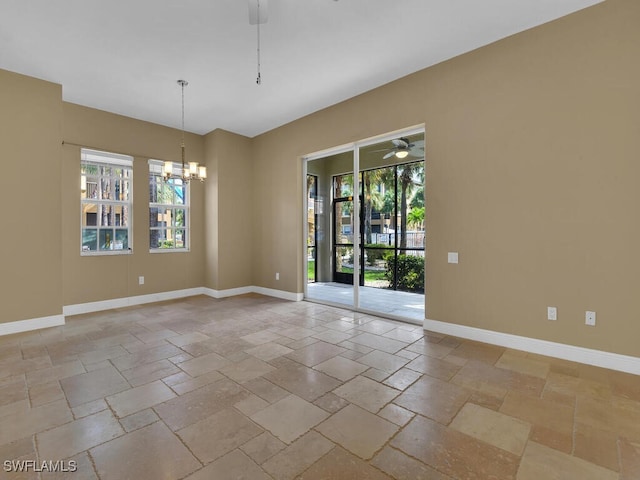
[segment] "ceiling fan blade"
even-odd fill
[[[424,148],[422,147],[412,146],[409,150],[410,155],[417,157],[423,157],[424,155]]]
[[[424,140],[419,140],[412,143],[411,146],[419,148],[424,149],[424,144],[425,144]]]
[[[388,152],[387,154],[383,156],[383,159],[387,159],[391,157],[395,154],[395,151],[391,150],[393,151]]]
[[[398,139],[393,139],[391,140],[395,147],[406,148],[409,146],[408,142],[404,140],[406,139],[400,138]]]

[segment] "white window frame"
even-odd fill
[[[126,155],[81,148],[81,183],[80,208],[80,256],[118,255],[131,254],[133,250],[133,157]],[[100,207],[119,207],[127,216],[127,225],[100,225]],[[86,249],[84,242],[84,230],[95,230],[97,250]],[[115,198],[116,186],[118,181],[127,181],[128,198],[124,200]],[[96,220],[96,226],[86,224],[87,205],[97,205]],[[112,198],[101,198],[103,192],[99,187],[104,180],[109,181],[109,194],[113,193]],[[109,175],[99,171],[101,167],[117,168],[124,171],[125,175],[118,175],[113,172]],[[126,245],[120,244],[116,230],[126,230],[127,234]],[[101,231],[105,231],[110,248],[100,248]],[[98,168],[98,173],[86,174],[86,165]],[[90,197],[87,192],[90,185],[95,185],[95,197]],[[115,221],[116,213],[113,213]]]
[[[177,203],[153,202],[149,201],[149,211],[151,216],[151,209],[155,208],[170,209],[171,211],[184,210],[184,226],[167,225],[161,226],[153,226],[149,225],[149,237],[150,253],[185,253],[190,251],[190,243],[191,239],[190,228],[190,181],[182,184],[184,188],[184,198],[183,203]],[[182,247],[177,247],[174,242],[174,247],[153,248],[151,245],[151,232],[154,231],[183,230],[186,237]],[[162,178],[164,161],[149,159],[149,186],[151,189],[151,177],[158,177]],[[177,168],[174,162],[174,176],[179,177],[182,172],[181,168]],[[172,219],[177,217],[175,215],[171,215]],[[165,233],[163,238],[167,238]],[[151,200],[151,191],[149,197]],[[176,180],[168,180],[170,182]]]

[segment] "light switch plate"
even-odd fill
[[[548,307],[548,320],[556,321],[557,319],[557,308],[555,307]]]
[[[458,264],[458,252],[448,252],[448,263],[454,264]]]
[[[585,324],[589,326],[595,326],[596,324],[596,312],[592,311],[586,311],[585,318]]]

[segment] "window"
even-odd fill
[[[154,252],[188,251],[189,247],[189,184],[184,182],[179,178],[174,178],[164,181],[162,174],[163,161],[149,160],[149,189],[150,197],[149,206],[150,250]]]
[[[132,247],[131,225],[132,221],[132,199],[133,157],[81,148],[81,255],[129,253]]]

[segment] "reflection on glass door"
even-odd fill
[[[318,176],[309,174],[307,176],[307,228],[307,282],[310,283],[316,282],[317,276],[317,265],[316,260],[317,256],[316,251],[318,231],[317,226],[318,221],[317,216],[318,215],[317,208],[318,204],[317,200],[318,194],[317,195]]]
[[[334,282],[353,285],[354,259],[354,236],[353,227],[354,223],[353,218],[354,214],[353,209],[353,196],[335,199],[334,202],[333,214],[334,222],[334,239],[333,243],[334,247],[333,278]]]

